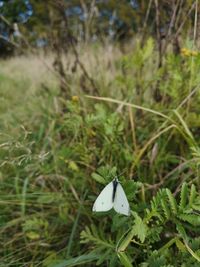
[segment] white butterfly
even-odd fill
[[[128,201],[124,191],[122,187],[117,178],[116,178],[112,181],[105,187],[97,198],[93,206],[93,209],[91,210],[98,212],[102,212],[107,211],[113,208],[114,208],[116,212],[129,216],[130,214],[130,209]]]

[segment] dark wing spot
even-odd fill
[[[123,203],[121,206],[124,207]]]
[[[104,202],[100,203],[103,205],[104,205]]]

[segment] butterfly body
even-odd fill
[[[130,210],[128,201],[123,189],[117,178],[116,178],[112,181],[105,187],[97,198],[93,206],[93,211],[98,212],[103,212],[108,211],[113,208],[117,212],[128,216],[130,214]]]
[[[115,198],[116,192],[116,191],[118,184],[119,183],[117,178],[116,178],[112,181],[113,185],[113,190],[112,199],[113,203]]]

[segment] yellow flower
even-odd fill
[[[191,51],[191,56],[197,56],[198,54],[198,52],[196,51]]]
[[[182,48],[181,50],[181,54],[182,52],[183,54],[188,50],[186,48]]]
[[[190,56],[190,50],[186,48],[182,48],[181,51],[181,55],[183,56],[187,56],[185,57]]]
[[[72,96],[71,100],[74,102],[78,102],[79,101],[79,97],[75,95],[73,96]]]
[[[181,51],[181,55],[184,56],[188,57],[191,56],[197,56],[199,53],[197,51],[186,49],[188,48],[182,48]]]

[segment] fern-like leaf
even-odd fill
[[[197,192],[196,194],[196,188],[194,184],[192,184],[189,197],[189,206],[191,207],[196,197]]]
[[[188,240],[188,237],[183,226],[181,226],[183,225],[177,222],[176,224],[176,228],[179,234],[184,240]]]
[[[103,233],[98,233],[98,231],[94,225],[91,225],[90,229],[87,225],[85,228],[86,229],[81,232],[81,243],[92,243],[96,245],[97,247],[101,247],[105,249],[111,248],[114,249],[114,245],[110,238],[106,237],[103,236]]]
[[[178,207],[177,208],[177,203],[174,197],[169,189],[166,189],[166,193],[168,198],[171,209],[174,215],[177,215]]]
[[[136,213],[134,214],[135,218],[135,222],[134,226],[133,226],[131,231],[133,235],[137,236],[142,243],[143,243],[146,237],[148,229],[147,225],[144,223],[140,216],[139,217]]]
[[[196,226],[200,226],[200,217],[199,215],[188,213],[190,214],[179,214],[178,217],[182,220],[189,223],[190,224]]]
[[[184,182],[182,185],[181,189],[180,198],[180,202],[179,207],[180,209],[184,209],[186,207],[188,192],[188,187],[186,183]]]
[[[168,219],[170,218],[170,211],[165,198],[163,197],[161,200],[161,204],[164,214],[167,220]]]

